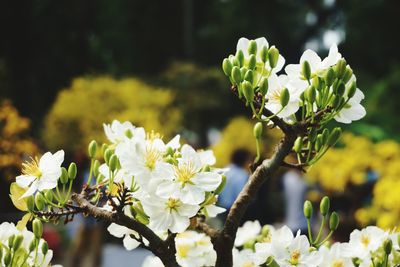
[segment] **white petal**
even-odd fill
[[[216,159],[212,150],[205,150],[207,151],[202,151],[198,152],[198,154],[200,158],[201,162],[203,166],[210,165],[214,165],[216,163]]]
[[[188,204],[195,205],[200,203],[204,201],[205,197],[205,192],[196,186],[190,184],[186,184],[185,187],[180,190],[180,198],[182,201],[183,202]]]
[[[321,62],[321,58],[313,51],[309,49],[303,53],[303,54],[300,59],[300,66],[304,61],[308,61],[311,67],[311,69],[312,73],[319,69],[320,67]]]
[[[123,244],[126,249],[128,250],[132,250],[138,247],[140,243],[134,239],[132,238],[128,235],[126,235],[123,240]]]
[[[25,188],[29,186],[36,178],[35,176],[29,175],[21,175],[16,177],[16,182],[20,187]]]
[[[27,191],[19,198],[21,199],[32,195],[37,191],[38,187],[38,181],[36,180],[34,180]]]
[[[249,40],[246,38],[243,37],[239,39],[237,45],[237,51],[240,50],[242,50],[245,56],[248,55],[248,48]]]
[[[111,223],[108,227],[107,229],[110,234],[116,237],[121,238],[128,233],[129,233],[129,229],[127,227],[119,225],[115,223]]]
[[[171,141],[166,144],[166,147],[170,147],[174,149],[176,149],[180,147],[180,135],[176,135]]]
[[[171,214],[173,219],[172,225],[170,227],[170,231],[174,233],[180,233],[186,230],[190,224],[190,222],[189,218],[182,216],[181,216],[177,213],[174,210]]]
[[[212,191],[214,190],[220,185],[222,178],[219,174],[212,172],[202,172],[197,174],[191,179],[194,184],[202,189],[206,191]]]
[[[178,182],[170,181],[162,181],[164,182],[159,183],[158,188],[157,186],[156,194],[161,197],[166,198],[173,197],[176,192],[179,192],[180,188],[180,184],[176,183]]]
[[[52,179],[49,177],[41,177],[38,181],[38,190],[41,191],[49,189],[52,189],[56,187],[57,185],[57,178],[56,180]]]
[[[221,213],[225,212],[226,210],[225,208],[219,207],[215,205],[209,205],[205,207],[206,210],[209,217],[214,217]]]

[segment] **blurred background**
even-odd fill
[[[0,179],[0,221],[17,221],[21,216],[8,199],[9,185],[19,173],[21,162],[28,157],[49,150],[65,149],[69,160],[75,160],[85,169],[87,143],[94,138],[100,142],[105,141],[102,128],[102,122],[110,123],[113,119],[128,120],[135,124],[159,131],[168,139],[179,132],[186,141],[198,148],[214,148],[219,167],[245,162],[246,156],[255,153],[255,144],[252,135],[253,122],[248,119],[249,113],[229,91],[229,82],[220,69],[222,59],[235,51],[239,37],[256,38],[264,35],[271,44],[276,45],[289,63],[296,63],[304,50],[311,47],[324,57],[332,43],[336,43],[357,76],[358,86],[367,94],[363,103],[367,110],[367,116],[361,121],[345,127],[346,133],[339,145],[329,153],[306,174],[287,175],[284,170],[265,184],[260,195],[248,212],[246,219],[258,219],[262,223],[287,222],[291,207],[301,205],[304,196],[316,202],[325,194],[331,197],[333,207],[338,210],[343,220],[335,239],[342,240],[354,228],[371,224],[391,229],[400,223],[400,122],[398,118],[400,91],[400,53],[399,20],[400,2],[395,0],[272,0],[268,1],[234,0],[182,0],[160,1],[119,0],[111,1],[98,0],[77,1],[32,0],[28,1],[0,1]],[[129,259],[136,264],[144,254],[132,259],[130,254],[104,232],[105,226],[91,222],[79,225],[79,221],[66,228],[58,226],[47,226],[47,239],[56,253],[56,261],[69,266],[110,266],[115,259]],[[264,155],[268,156],[280,135],[278,131],[268,131],[264,137]],[[84,247],[85,235],[93,237],[92,259],[82,261],[78,250]],[[288,189],[296,177],[301,177],[302,191],[298,192],[299,200],[288,199]],[[238,161],[231,156],[247,150]]]

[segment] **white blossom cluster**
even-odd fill
[[[34,233],[33,233],[25,228],[20,229],[12,223],[4,222],[0,225],[0,266],[23,266],[27,267],[31,266],[40,267],[48,267],[53,256],[53,251],[49,249],[47,243],[42,239],[36,239]]]
[[[307,236],[298,234],[294,235],[287,225],[277,229],[270,225],[262,227],[258,221],[248,221],[238,230],[233,251],[233,267],[271,266],[290,267],[294,266],[311,267],[349,267],[356,266],[363,267],[380,266],[397,266],[400,262],[399,234],[386,231],[374,226],[369,226],[361,230],[355,230],[351,233],[349,242],[328,244],[317,248],[310,246]],[[191,266],[195,267],[206,266],[213,266],[215,261],[215,253],[211,253],[212,245],[209,239],[205,238],[203,234],[196,233],[191,231],[177,236],[177,260],[183,266]],[[160,260],[155,257],[148,257],[142,267],[158,267],[163,266]],[[391,243],[390,250],[387,261],[387,265],[385,265],[385,244],[389,239]],[[183,250],[185,257],[185,261],[181,260]],[[184,241],[180,241],[181,236],[185,236]],[[202,240],[200,249],[199,240]]]

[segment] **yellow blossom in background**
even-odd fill
[[[54,150],[62,147],[74,151],[86,152],[86,148],[91,139],[95,139],[100,142],[105,141],[102,127],[102,123],[109,123],[114,119],[122,121],[130,121],[135,125],[144,127],[164,134],[167,139],[180,129],[181,113],[174,105],[175,96],[171,90],[164,88],[157,88],[135,78],[115,79],[106,76],[104,77],[84,77],[74,79],[70,87],[61,91],[45,120],[45,126],[42,134],[43,140],[49,149]]]
[[[16,108],[8,101],[3,101],[0,105],[0,168],[2,176],[8,180],[12,180],[18,172],[22,163],[27,157],[35,155],[38,151],[38,147],[29,136],[30,120],[20,116]]]
[[[361,185],[368,182],[368,171],[376,172],[378,179],[373,187],[371,203],[358,209],[354,215],[357,221],[363,226],[376,223],[380,227],[388,229],[400,226],[400,146],[397,142],[389,140],[383,141],[378,143],[374,143],[365,137],[356,136],[349,134],[345,134],[341,141],[343,147],[333,148],[316,164],[310,169],[307,176],[309,180],[314,183],[318,183],[325,192],[337,194],[343,193],[348,185]]]
[[[254,122],[244,117],[236,117],[231,120],[226,127],[222,131],[220,140],[213,146],[210,148],[214,151],[217,161],[217,165],[221,167],[229,164],[230,159],[231,155],[236,149],[243,148],[248,150],[254,155],[256,154],[256,150],[255,139],[253,133]],[[268,129],[264,126],[263,135],[262,150],[263,156],[268,156],[272,151],[274,146],[281,136],[280,130],[274,129]]]

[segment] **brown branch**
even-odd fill
[[[101,219],[106,222],[119,224],[135,231],[145,238],[149,243],[148,247],[155,255],[159,257],[165,266],[170,267],[175,267],[179,266],[176,261],[175,254],[171,251],[166,242],[161,239],[149,228],[145,225],[129,217],[122,213],[118,212],[111,212],[100,208],[96,206],[91,203],[85,198],[84,194],[80,194],[74,193],[71,198],[83,211],[85,213],[95,218]]]
[[[281,166],[289,168],[296,169],[300,171],[305,173],[306,171],[304,167],[309,166],[306,164],[293,164],[283,161]]]

